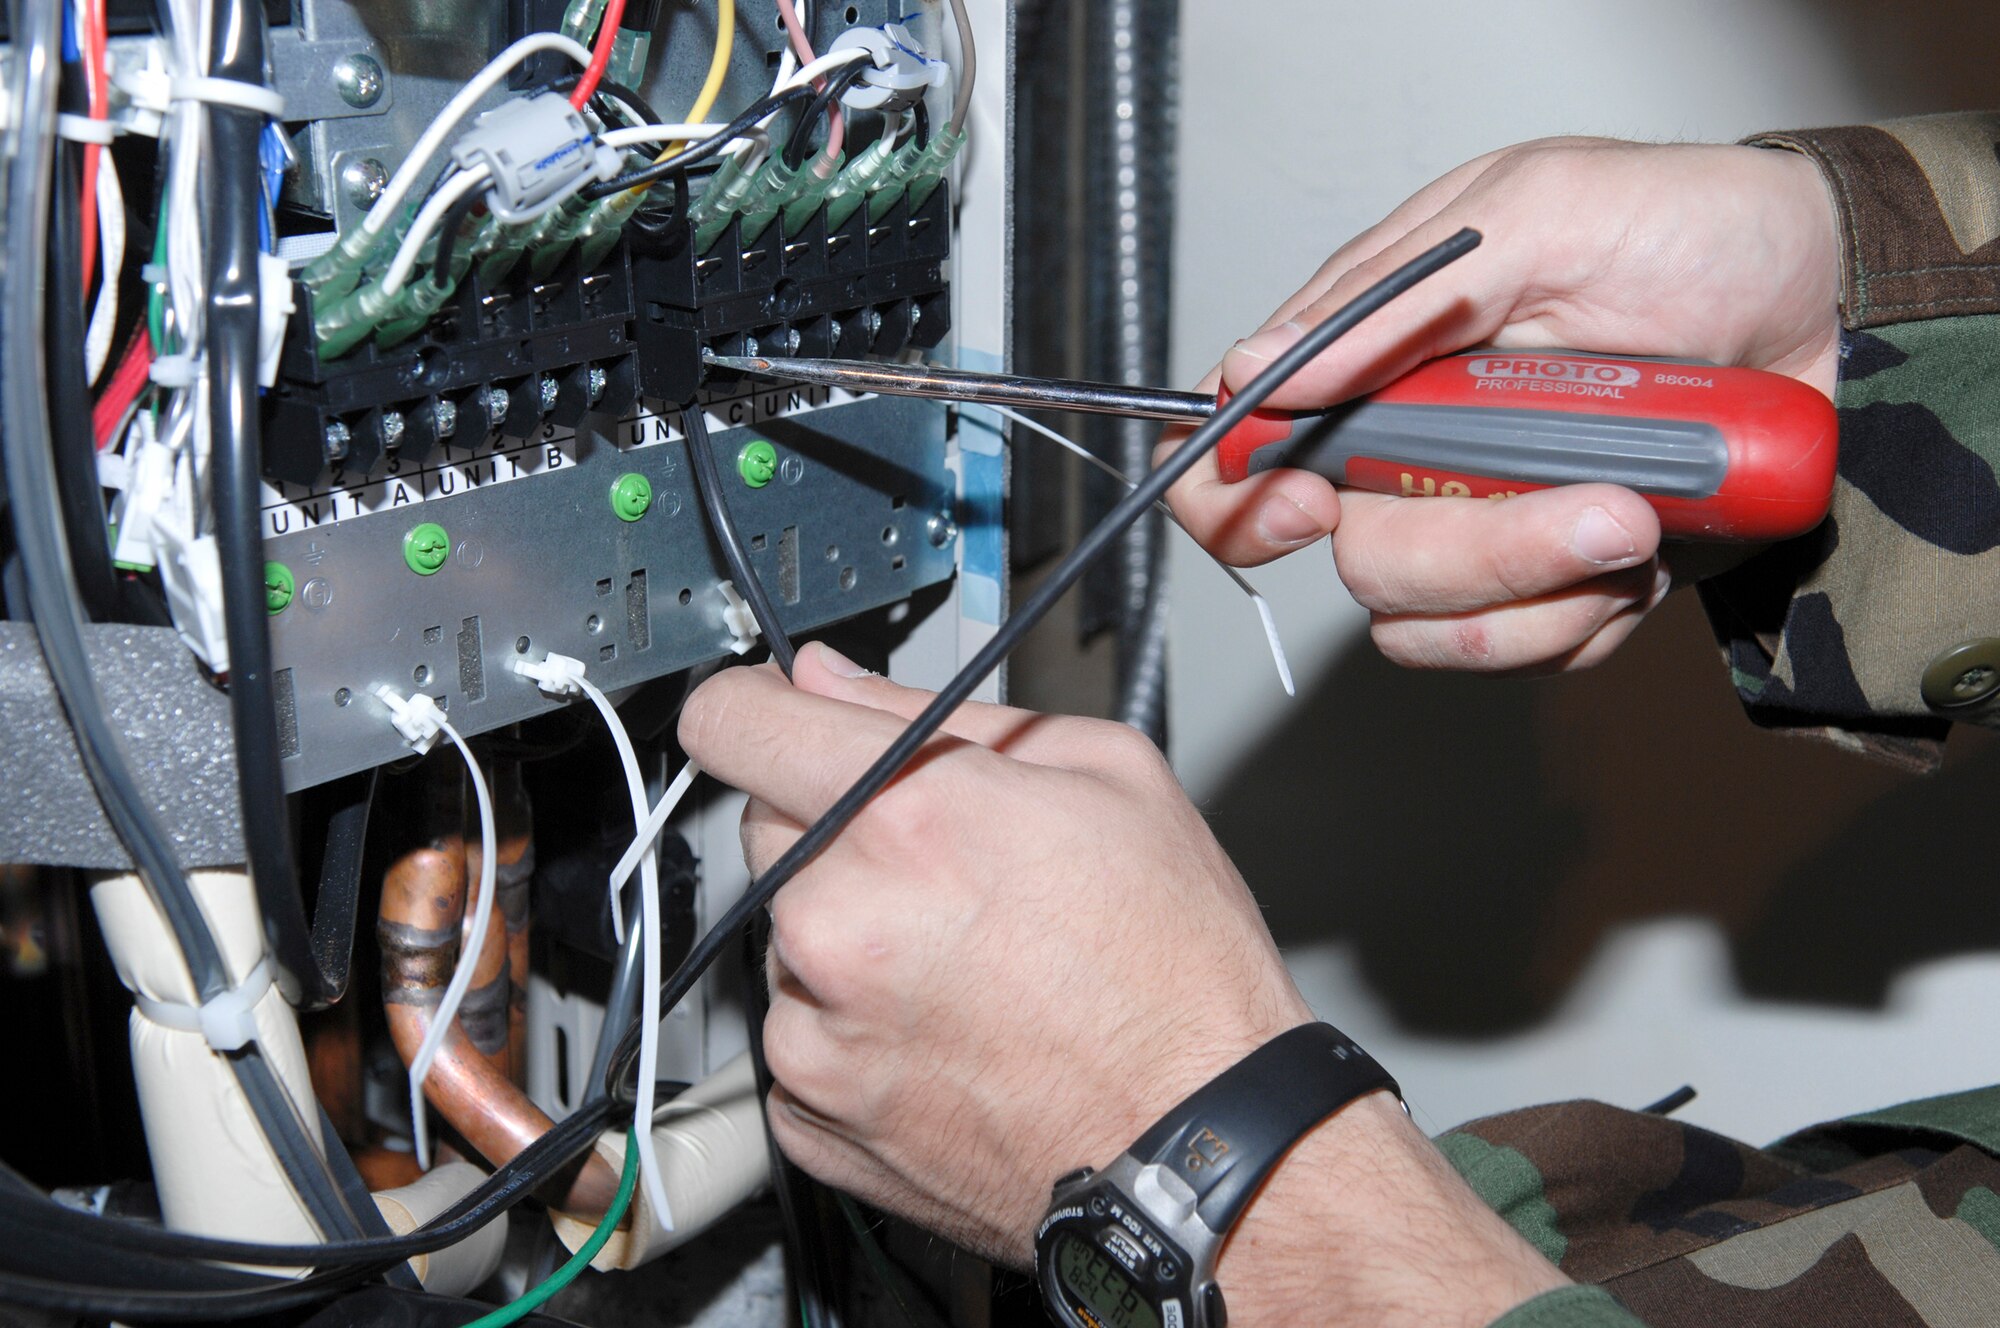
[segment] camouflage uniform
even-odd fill
[[[1837,204],[1843,237],[1841,453],[1832,517],[1815,535],[1777,546],[1702,590],[1742,700],[1759,724],[1814,734],[1914,769],[1935,768],[1950,721],[2000,724],[2000,377],[2000,112],[1922,117],[1873,126],[1759,135],[1748,142],[1805,153],[1821,167]]]
[[[1838,207],[1843,237],[1841,455],[1832,518],[1814,535],[1773,548],[1702,589],[1742,701],[1758,723],[1822,737],[1914,769],[1934,768],[1950,721],[2000,726],[2000,178],[2000,113],[1919,117],[1878,126],[1760,135],[1749,143],[1804,153],[1822,167]],[[1472,1123],[1438,1141],[1476,1190],[1579,1285],[1544,1296],[1504,1316],[1493,1328],[1864,1328],[1992,1328],[2000,1323],[2000,1086],[1912,1104],[1813,1129],[1760,1150],[1667,1119],[1586,1102],[1531,1109]]]

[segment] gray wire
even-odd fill
[[[961,55],[956,92],[948,130],[963,133],[969,116],[977,68],[976,48],[971,23],[964,0],[948,0],[958,32]]]

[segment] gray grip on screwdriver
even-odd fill
[[[1289,439],[1257,448],[1248,459],[1249,474],[1283,466],[1310,470],[1338,483],[1346,481],[1346,464],[1356,456],[1498,480],[1552,486],[1591,482],[1613,483],[1642,493],[1698,500],[1718,492],[1729,470],[1727,443],[1714,424],[1674,420],[1632,419],[1488,408],[1366,402],[1320,414],[1299,416]]]

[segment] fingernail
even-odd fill
[[[1304,336],[1305,330],[1293,320],[1261,331],[1236,343],[1232,350],[1251,358],[1268,362],[1277,358],[1294,345]]]
[[[1673,575],[1670,569],[1662,563],[1656,570],[1654,590],[1649,607],[1655,607],[1664,600],[1673,587]]]
[[[1594,564],[1609,565],[1629,561],[1637,552],[1636,542],[1630,532],[1602,508],[1593,507],[1587,510],[1578,522],[1572,537],[1572,549],[1577,556]]]
[[[1287,497],[1280,495],[1268,500],[1259,510],[1257,524],[1260,537],[1269,544],[1280,547],[1290,547],[1304,544],[1317,539],[1326,533],[1322,523]]]
[[[869,676],[871,671],[857,664],[824,642],[816,643],[822,667],[837,677],[853,679]]]

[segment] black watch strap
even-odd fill
[[[1401,1094],[1395,1079],[1371,1056],[1330,1024],[1314,1023],[1292,1029],[1260,1047],[1173,1108],[1132,1146],[1128,1153],[1143,1164],[1159,1164],[1183,1180],[1195,1192],[1198,1215],[1211,1232],[1229,1232],[1263,1180],[1293,1145],[1316,1125],[1360,1097],[1384,1089]]]

